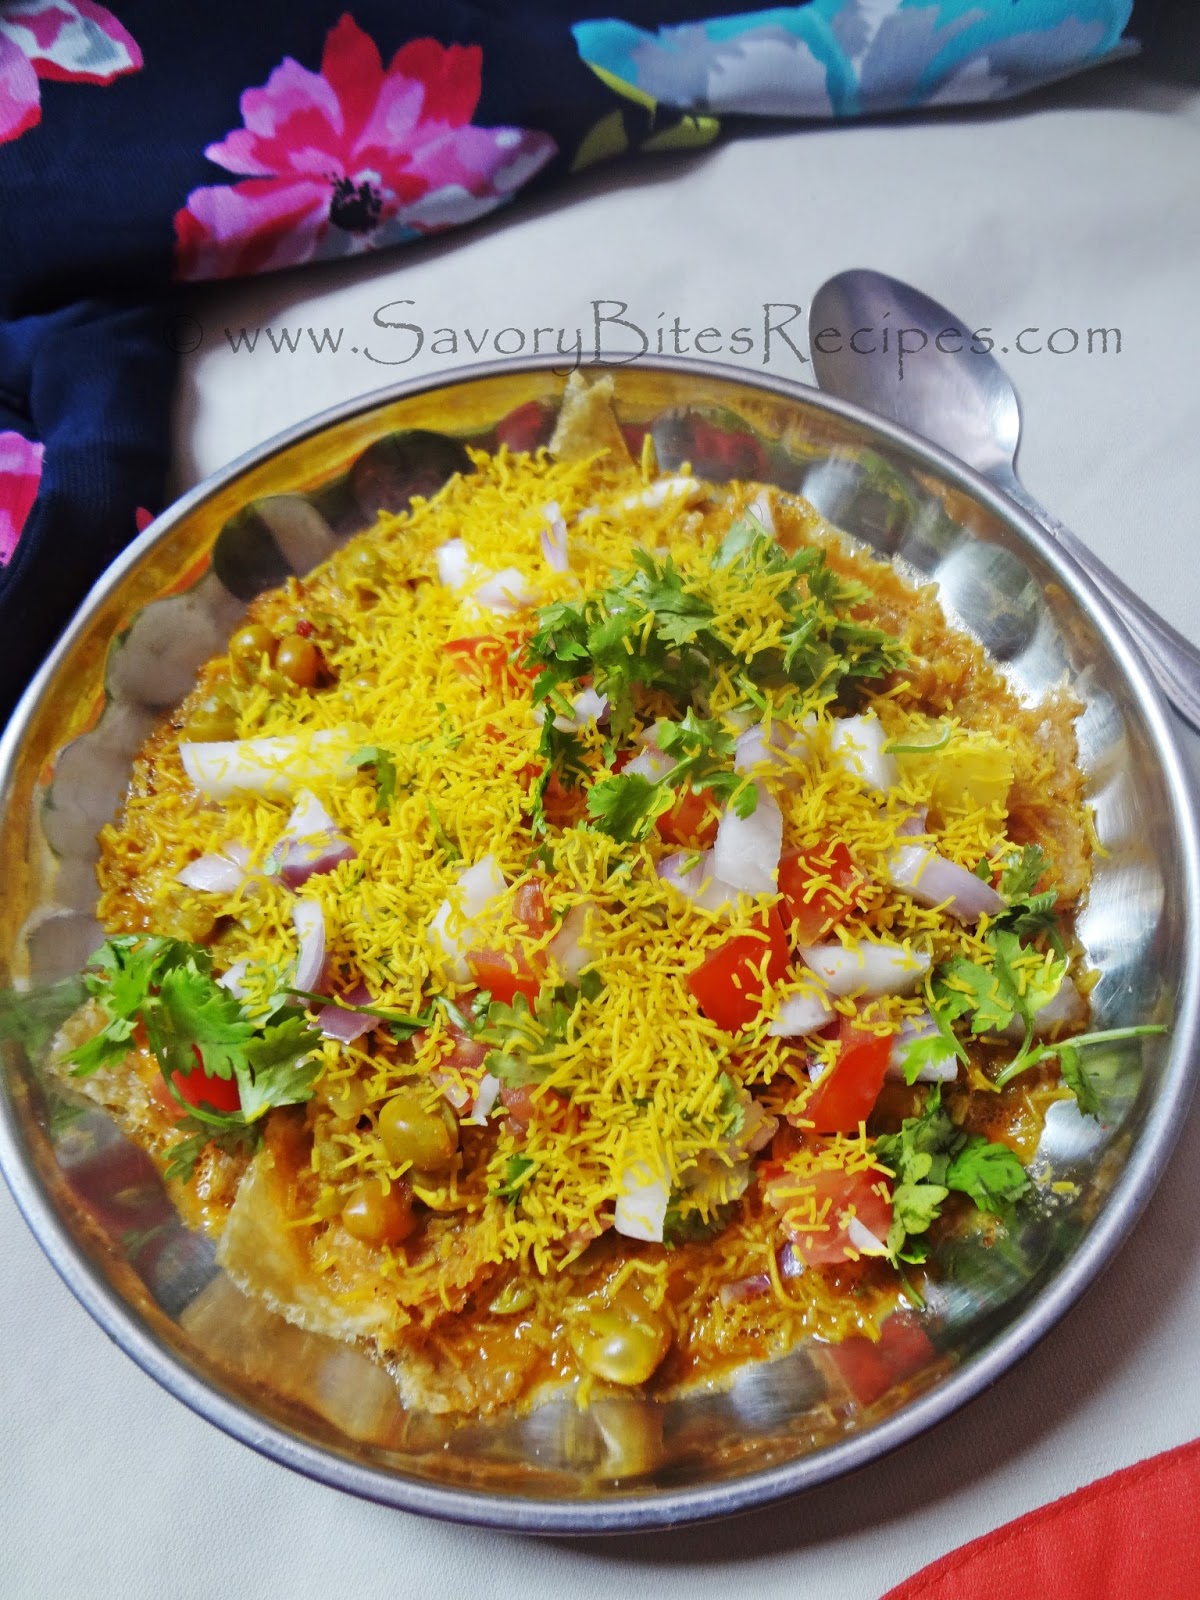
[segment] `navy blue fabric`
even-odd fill
[[[484,54],[482,93],[473,121],[483,127],[514,126],[548,132],[559,149],[523,192],[532,192],[565,177],[587,132],[619,106],[630,127],[646,112],[629,96],[622,100],[582,58],[570,25],[614,14],[585,0],[402,0],[206,0],[204,7],[171,7],[158,0],[110,0],[141,52],[145,66],[102,86],[40,79],[41,121],[0,145],[0,425],[46,444],[40,494],[8,568],[0,569],[0,719],[92,582],[135,532],[135,508],[161,509],[175,357],[163,332],[176,294],[174,215],[194,189],[235,180],[205,157],[205,147],[243,125],[239,99],[248,87],[262,85],[286,55],[316,68],[328,33],[344,9],[375,40],[385,63],[404,42],[429,35],[444,44],[480,44]],[[754,9],[724,0],[660,0],[622,7],[621,16],[647,30]],[[1172,64],[1195,60],[1196,22],[1186,28],[1164,0],[1144,0],[1132,23],[1170,29]]]
[[[124,304],[87,299],[48,314],[0,322],[0,426],[46,443],[46,458],[39,494],[11,563],[0,571],[0,724],[96,577],[134,535],[137,506],[159,507],[169,448],[169,408],[176,361],[162,336],[163,308],[152,303]]]

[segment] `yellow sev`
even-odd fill
[[[303,887],[324,911],[329,959],[343,989],[360,980],[378,1005],[416,1013],[434,992],[463,1001],[472,987],[454,982],[426,930],[465,867],[491,854],[510,885],[480,936],[502,955],[529,949],[511,914],[520,887],[542,880],[554,922],[584,906],[602,998],[581,1004],[566,1037],[543,1052],[535,1098],[562,1097],[567,1113],[536,1117],[522,1136],[500,1115],[471,1139],[465,1164],[442,1182],[417,1181],[416,1194],[451,1230],[470,1228],[473,1263],[515,1263],[542,1279],[556,1305],[569,1291],[549,1281],[608,1225],[624,1174],[639,1163],[677,1194],[702,1184],[706,1214],[740,1198],[746,1177],[724,1106],[726,1078],[770,1113],[801,1119],[810,1088],[799,1051],[766,1031],[781,1002],[813,981],[799,972],[767,995],[759,1023],[734,1037],[705,1018],[689,994],[687,976],[730,935],[753,933],[770,898],[744,896],[726,918],[693,907],[657,878],[654,865],[673,849],[656,837],[630,847],[579,824],[551,829],[552,871],[535,862],[527,799],[540,733],[522,680],[463,668],[446,643],[489,633],[515,644],[530,622],[482,613],[437,581],[435,551],[455,538],[482,569],[518,568],[543,603],[604,587],[638,547],[668,551],[683,574],[702,574],[723,625],[749,655],[773,645],[781,627],[778,574],[721,599],[721,577],[704,558],[753,493],[737,486],[692,505],[638,502],[641,475],[599,460],[566,463],[500,452],[402,516],[388,516],[315,572],[258,601],[254,618],[284,631],[311,621],[333,684],[312,691],[284,692],[266,662],[253,682],[233,683],[224,659],[209,665],[197,695],[218,685],[238,708],[238,737],[338,735],[391,753],[396,769],[395,803],[382,811],[371,770],[314,772],[306,781],[357,853]],[[876,588],[866,608],[902,635],[916,666],[870,702],[901,753],[901,786],[883,803],[827,757],[832,715],[818,694],[815,757],[778,790],[787,847],[843,841],[871,882],[835,937],[887,939],[944,961],[956,953],[980,957],[986,922],[973,930],[887,887],[880,868],[914,809],[928,809],[941,852],[969,867],[1009,847],[1012,796],[1027,796],[1026,838],[1050,807],[1058,824],[1079,801],[1061,713],[1058,740],[1010,696],[970,643],[948,633],[932,599],[902,586],[889,568],[849,555],[803,502],[779,500],[775,513],[781,542],[826,541],[832,562]],[[239,792],[215,807],[192,791],[177,750],[183,716],[146,748],[121,820],[102,834],[100,914],[108,928],[209,936],[218,971],[245,960],[249,1010],[262,1014],[297,958],[291,893],[261,871],[233,895],[196,895],[174,882],[185,863],[237,840],[261,869],[285,825],[291,799]],[[442,1014],[406,1048],[381,1031],[350,1046],[327,1040],[314,1111],[310,1197],[297,1219],[321,1268],[345,1275],[336,1224],[345,1195],[366,1176],[391,1184],[413,1175],[389,1162],[378,1132],[378,1112],[399,1087],[421,1089],[429,1105],[473,1094],[479,1077],[446,1067],[453,1036]],[[725,1308],[726,1333],[714,1321],[715,1287],[770,1263],[777,1313],[792,1331],[872,1326],[878,1310],[850,1308],[816,1281],[782,1287],[773,1261],[774,1220],[750,1196],[724,1235],[677,1256],[694,1304],[679,1326],[717,1346],[763,1311]],[[922,1009],[922,996],[838,1000],[836,1009],[883,1033]],[[540,546],[548,502],[556,502],[570,530],[571,572],[552,571]],[[1065,823],[1043,840],[1062,883],[1082,876]],[[819,1160],[854,1171],[871,1162],[864,1139],[835,1139]],[[444,1308],[452,1305],[450,1246],[420,1268]],[[372,1267],[395,1285],[415,1268],[396,1250]],[[738,704],[737,687],[720,677],[709,710],[719,717]],[[365,546],[376,554],[380,576],[365,585],[353,558]],[[517,1201],[497,1197],[518,1157],[526,1164]],[[545,935],[549,982],[563,981]],[[645,721],[671,708],[647,704]],[[920,751],[943,739],[937,760]]]

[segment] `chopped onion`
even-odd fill
[[[504,615],[512,615],[525,609],[536,602],[538,595],[518,568],[508,567],[489,575],[471,591],[471,599],[478,605]]]
[[[796,764],[809,761],[813,753],[813,734],[819,719],[812,713],[806,715],[800,727],[794,728],[780,722],[773,722],[768,736],[762,724],[756,724],[738,736],[735,745],[734,769],[741,775],[765,765],[785,775],[785,781],[798,782],[800,777],[795,771]]]
[[[1057,991],[1048,1001],[1033,1013],[1033,1032],[1035,1036],[1042,1036],[1061,1026],[1071,1026],[1083,1022],[1086,1016],[1086,1004],[1079,990],[1071,978],[1064,976]],[[1024,1026],[1017,1017],[1003,1031],[1004,1035],[1019,1042],[1024,1036]]]
[[[886,1244],[880,1240],[855,1216],[848,1221],[845,1230],[847,1242],[862,1255],[877,1256],[884,1256],[889,1253]]]
[[[873,711],[834,721],[830,742],[831,757],[847,771],[861,779],[867,787],[885,793],[898,783],[898,770],[894,756],[885,750],[887,736],[877,714]]]
[[[834,1020],[835,1012],[821,995],[809,992],[793,995],[783,1002],[777,1015],[768,1026],[768,1035],[785,1038],[799,1037],[816,1031]]]
[[[219,853],[203,855],[187,865],[176,876],[176,881],[199,892],[232,894],[246,882],[248,854],[240,862],[233,853],[245,848],[230,844]]]
[[[776,893],[778,869],[782,848],[783,821],[779,806],[762,784],[754,784],[758,802],[749,817],[740,817],[731,803],[726,807],[719,824],[712,854],[715,872],[723,882],[749,893]]]
[[[451,1076],[435,1069],[430,1076],[446,1100],[458,1111],[464,1110],[470,1104],[471,1096],[458,1080]]]
[[[719,1292],[722,1305],[726,1307],[768,1294],[771,1289],[771,1281],[769,1275],[765,1272],[741,1278],[723,1285]]]
[[[547,520],[540,534],[542,552],[549,567],[556,572],[565,573],[570,569],[567,548],[568,533],[558,502],[551,502],[544,509],[543,513]]]
[[[346,1005],[359,1006],[370,1004],[373,998],[364,983],[360,983],[342,997],[347,1005],[332,1004],[322,1008],[317,1014],[316,1022],[323,1036],[337,1039],[345,1043],[351,1043],[378,1027],[382,1019],[363,1012],[346,1009]]]
[[[561,731],[577,731],[592,723],[601,724],[608,717],[609,705],[608,698],[589,687],[571,698],[572,710],[570,716],[560,713],[555,715],[554,726]],[[534,707],[533,716],[535,721],[540,724],[544,723],[547,712],[546,706]]]
[[[658,863],[656,871],[661,880],[668,883],[699,908],[715,912],[722,912],[736,905],[738,890],[716,877],[713,865],[713,854],[710,850],[697,856],[696,852],[681,851],[668,856]]]
[[[705,491],[703,483],[693,477],[670,476],[659,479],[641,490],[628,495],[618,502],[619,509],[629,511],[645,509],[656,509],[668,503],[678,503],[683,506],[690,505],[702,497]]]
[[[563,971],[569,981],[575,981],[585,968],[595,960],[596,951],[587,939],[586,932],[589,912],[592,908],[585,903],[574,907],[566,914],[558,931],[547,947],[549,953]]]
[[[792,1243],[790,1240],[784,1243],[777,1253],[777,1262],[781,1278],[785,1281],[793,1280],[801,1276],[806,1269],[803,1258]]]
[[[460,874],[455,890],[442,902],[429,925],[428,938],[449,959],[451,973],[458,982],[467,982],[470,977],[470,969],[464,956],[471,947],[473,931],[471,924],[506,890],[507,882],[490,852]]]
[[[614,1229],[624,1236],[651,1242],[661,1242],[669,1195],[668,1187],[664,1179],[655,1175],[645,1161],[633,1161],[622,1172],[614,1213]]]
[[[799,948],[799,954],[830,992],[838,997],[856,994],[877,995],[910,993],[918,987],[931,965],[928,954],[881,942],[864,942],[853,948],[847,948],[839,943]]]
[[[639,754],[626,764],[621,771],[625,774],[630,773],[643,776],[655,783],[677,764],[673,759],[667,756],[653,743],[645,743]]]
[[[194,787],[208,799],[221,800],[241,791],[270,795],[292,795],[306,782],[317,777],[349,778],[356,771],[349,761],[356,742],[348,729],[332,729],[305,735],[282,735],[235,741],[182,742],[179,749],[185,770]]]
[[[467,1120],[474,1124],[485,1125],[500,1093],[501,1087],[500,1080],[491,1073],[484,1073],[475,1096],[471,1115]]]
[[[227,990],[240,1000],[246,999],[249,992],[244,983],[244,979],[250,967],[250,960],[243,959],[233,965],[223,974],[217,978],[216,982]]]
[[[760,490],[747,509],[753,515],[761,522],[766,531],[774,537],[777,532],[768,490],[764,488]]]
[[[311,791],[301,789],[285,830],[271,851],[270,863],[287,888],[298,889],[312,876],[330,871],[340,862],[356,858],[357,852],[346,837],[340,833],[328,811]]]
[[[463,539],[457,538],[442,544],[435,553],[439,579],[444,586],[456,590],[465,588],[479,570],[476,564],[470,560]]]
[[[966,868],[929,849],[908,844],[894,851],[885,861],[885,874],[892,885],[906,892],[921,905],[942,907],[949,914],[965,922],[975,922],[982,914],[995,915],[1008,903],[993,887]]]
[[[318,989],[325,963],[326,931],[323,909],[318,901],[310,899],[298,899],[293,906],[293,921],[300,942],[298,958],[292,982],[295,988],[312,992]]]
[[[904,1019],[893,1043],[885,1075],[890,1079],[905,1080],[903,1063],[909,1046],[918,1040],[940,1037],[940,1031],[932,1017],[927,1012],[917,1017]],[[950,1045],[946,1044],[944,1050],[917,1073],[916,1082],[954,1082],[958,1074],[958,1059]]]

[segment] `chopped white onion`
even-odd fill
[[[558,502],[550,502],[544,509],[543,514],[546,518],[546,524],[541,531],[540,539],[543,555],[549,567],[555,572],[564,573],[569,570],[567,546],[568,533]]]
[[[661,1242],[669,1195],[668,1187],[663,1178],[656,1176],[645,1161],[632,1161],[622,1172],[614,1213],[614,1230],[626,1237],[652,1242]]]
[[[486,1125],[488,1118],[498,1099],[501,1088],[500,1080],[491,1073],[485,1073],[481,1080],[473,1103],[471,1115],[467,1120],[476,1125]]]
[[[764,488],[760,490],[747,509],[758,519],[769,534],[775,536],[777,531],[768,490]]]
[[[1072,979],[1064,976],[1055,995],[1033,1013],[1033,1031],[1035,1036],[1044,1036],[1059,1026],[1073,1026],[1085,1020],[1087,1011],[1086,1002]],[[1005,1036],[1019,1042],[1024,1036],[1024,1025],[1017,1017],[1003,1031]]]
[[[674,767],[677,763],[665,754],[655,744],[645,743],[640,753],[623,767],[622,772],[645,776],[650,782],[656,782]]]
[[[250,967],[250,960],[244,959],[233,965],[223,974],[216,979],[218,985],[224,987],[238,999],[243,1000],[247,998],[249,992],[244,983],[244,979]]]
[[[537,593],[517,567],[508,567],[488,575],[471,592],[471,599],[478,605],[503,615],[512,615],[527,608],[537,601]]]
[[[470,560],[463,539],[457,538],[444,543],[435,553],[439,579],[444,586],[456,590],[466,587],[479,570],[476,564]]]
[[[887,1245],[869,1230],[865,1226],[857,1217],[853,1217],[847,1222],[845,1230],[847,1242],[862,1255],[877,1256],[884,1256],[888,1254]]]
[[[429,925],[428,938],[449,960],[451,973],[458,982],[467,982],[471,971],[464,957],[470,948],[473,932],[471,925],[508,886],[493,856],[489,853],[460,875],[454,891],[442,902]]]
[[[796,764],[809,761],[813,754],[813,734],[819,719],[812,713],[806,715],[800,727],[795,728],[777,721],[772,723],[769,736],[761,723],[754,725],[738,736],[735,745],[734,769],[741,775],[765,765],[785,776],[785,781],[797,782],[799,776],[795,771]]]
[[[576,980],[585,968],[595,960],[596,952],[586,935],[590,907],[586,904],[580,904],[568,911],[558,931],[548,945],[548,951],[570,981]]]
[[[665,858],[657,864],[656,872],[660,879],[669,884],[699,908],[716,913],[724,912],[736,905],[738,890],[717,877],[714,870],[712,851],[707,851],[699,855],[695,852],[679,851]]]
[[[832,1021],[836,1014],[821,995],[810,992],[791,996],[783,1002],[777,1015],[768,1026],[767,1033],[775,1037],[789,1038],[802,1036],[818,1030]]]
[[[303,784],[319,776],[349,778],[355,771],[349,759],[357,743],[348,729],[323,730],[310,735],[282,735],[235,741],[184,742],[179,746],[184,767],[195,788],[209,799],[222,800],[240,791],[271,795],[294,795]]]
[[[298,899],[293,906],[293,920],[299,940],[299,953],[292,983],[296,988],[312,992],[317,990],[325,965],[326,931],[323,909],[318,901],[310,899]]]
[[[830,742],[831,757],[848,772],[858,777],[870,788],[884,793],[898,783],[898,770],[894,756],[884,750],[887,735],[876,713],[872,711],[834,721]]]
[[[232,894],[246,881],[245,865],[234,858],[232,852],[235,847],[227,846],[219,853],[203,855],[187,865],[176,875],[176,881],[192,889],[202,892]]]
[[[777,887],[778,869],[782,848],[783,821],[779,806],[762,784],[754,784],[758,802],[749,817],[740,817],[731,802],[721,817],[713,849],[713,866],[718,877],[724,882],[749,893],[775,893]]]
[[[572,711],[570,716],[560,713],[555,715],[554,726],[561,731],[577,731],[592,723],[600,724],[607,718],[609,709],[607,697],[588,687],[571,698]],[[538,724],[544,723],[548,708],[543,705],[534,708],[533,717]]]
[[[657,480],[643,489],[626,496],[618,503],[619,509],[629,511],[659,508],[669,502],[687,506],[701,498],[705,492],[703,483],[693,477],[669,476]]]
[[[292,838],[301,839],[336,830],[336,823],[324,806],[310,789],[300,789],[296,795],[296,801],[285,828],[285,835]]]
[[[983,914],[994,915],[1004,908],[1006,901],[993,887],[968,869],[931,850],[915,845],[905,845],[893,852],[884,863],[886,877],[893,886],[905,891],[921,905],[943,907],[947,913],[965,922],[975,922]]]
[[[910,993],[918,987],[932,964],[928,954],[881,942],[864,942],[851,949],[838,943],[800,948],[799,954],[830,992],[836,996],[896,994]]]
[[[446,1100],[458,1111],[464,1110],[471,1103],[471,1096],[456,1078],[435,1069],[431,1074],[432,1079]]]
[[[886,1070],[886,1076],[891,1079],[904,1081],[904,1061],[909,1047],[916,1041],[940,1037],[940,1031],[933,1019],[927,1012],[917,1017],[904,1019],[893,1042]],[[946,1044],[933,1060],[921,1068],[914,1081],[926,1083],[955,1081],[958,1074],[958,1059],[950,1045]]]

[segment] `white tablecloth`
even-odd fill
[[[498,330],[581,329],[590,344],[594,301],[624,301],[641,327],[717,328],[725,344],[744,325],[756,341],[741,365],[804,379],[812,373],[778,336],[763,368],[763,303],[794,303],[805,308],[787,330],[798,342],[813,291],[833,271],[869,264],[915,282],[994,334],[1021,389],[1027,437],[1021,465],[1027,485],[1178,627],[1200,640],[1197,501],[1200,427],[1200,95],[1149,84],[1129,69],[1110,70],[1002,112],[758,136],[688,159],[603,172],[462,237],[405,254],[200,292],[179,340],[200,345],[186,360],[178,398],[176,477],[181,488],[295,420],[407,374],[438,371],[473,358],[466,331],[492,355]],[[64,1289],[0,1189],[1,1595],[93,1600],[192,1597],[490,1597],[789,1596],[868,1600],[940,1553],[1097,1476],[1200,1434],[1200,1206],[1200,1115],[1193,1114],[1156,1197],[1107,1276],[1025,1362],[962,1414],[855,1478],[726,1525],[606,1541],[532,1541],[417,1519],[343,1497],[264,1460],[188,1413],[113,1347]],[[426,347],[406,365],[378,365],[410,353],[416,337],[372,320],[378,307],[401,300],[382,319],[422,326]],[[1024,345],[1081,333],[1078,353],[1016,353],[1016,334]],[[1088,328],[1120,328],[1106,355],[1086,352]],[[458,356],[429,349],[438,328],[457,332]],[[275,334],[234,352],[224,329]],[[314,349],[326,326],[339,349]],[[302,332],[292,355],[279,330]]]

